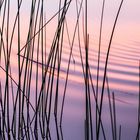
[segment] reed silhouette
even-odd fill
[[[47,19],[47,11],[44,7],[48,4],[43,0],[34,0],[30,1],[30,10],[28,22],[28,27],[24,27],[28,30],[26,38],[26,42],[22,42],[23,28],[22,23],[24,23],[24,18],[21,10],[24,0],[19,0],[15,1],[16,5],[16,13],[14,19],[14,21],[10,10],[12,1],[10,0],[1,0],[0,3],[0,139],[30,139],[65,140],[65,135],[63,125],[65,114],[65,105],[67,102],[67,95],[69,91],[69,81],[73,82],[71,79],[71,68],[74,64],[74,71],[76,71],[77,60],[74,54],[76,44],[77,46],[77,53],[79,57],[79,66],[81,70],[80,76],[83,81],[82,85],[84,89],[84,96],[85,100],[83,101],[84,107],[83,109],[85,113],[81,119],[83,124],[84,140],[102,139],[107,140],[108,136],[104,123],[103,118],[104,101],[105,89],[107,89],[107,93],[108,103],[107,101],[109,118],[111,138],[113,140],[122,139],[123,130],[122,125],[117,123],[116,99],[115,92],[110,91],[110,86],[108,72],[108,64],[110,57],[110,51],[115,31],[124,0],[121,0],[114,22],[107,48],[107,53],[105,57],[105,66],[103,70],[103,77],[101,87],[99,84],[100,80],[101,52],[104,18],[104,14],[106,1],[102,0],[102,7],[100,21],[100,29],[97,56],[97,64],[95,74],[97,78],[93,77],[92,64],[90,64],[90,48],[92,44],[90,44],[90,36],[88,26],[88,0],[58,0],[58,10],[52,15],[50,19]],[[71,5],[75,5],[76,17],[72,31],[70,27],[71,23],[68,22]],[[52,27],[55,31],[51,42],[50,43],[50,48],[48,48],[48,42],[49,32],[46,31],[50,24],[55,20],[56,27]],[[138,107],[138,118],[136,134],[136,140],[139,140],[140,120],[140,94],[139,92]],[[14,45],[15,37],[17,38],[16,42],[17,46],[16,55],[15,54]],[[13,55],[14,53],[17,62],[15,62],[16,66],[12,66],[14,62]],[[67,60],[65,60],[65,67],[63,63],[66,54]],[[139,79],[140,77],[140,71],[139,73]],[[77,88],[75,85],[73,88]],[[66,44],[66,39],[68,43]]]

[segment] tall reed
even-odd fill
[[[105,7],[105,0],[102,1],[102,8],[101,10],[99,38],[97,56],[97,65],[95,74],[92,70],[92,65],[90,59],[91,55],[90,50],[92,46],[89,31],[88,7],[89,1],[87,0],[76,1],[68,0],[58,0],[57,11],[53,14],[51,18],[47,20],[48,13],[45,8],[46,1],[42,0],[34,0],[30,1],[30,8],[26,39],[23,46],[22,39],[22,24],[24,21],[24,17],[22,17],[22,10],[23,0],[16,0],[16,8],[17,8],[14,19],[11,25],[11,20],[12,14],[10,14],[12,0],[1,0],[0,3],[0,61],[0,139],[45,139],[49,140],[54,139],[61,140],[65,139],[65,119],[66,99],[68,95],[69,82],[71,81],[71,63],[74,63],[74,72],[76,72],[77,63],[81,70],[80,76],[83,81],[82,86],[84,90],[84,100],[83,102],[84,106],[82,109],[85,113],[81,122],[83,123],[84,140],[102,139],[106,140],[108,137],[103,117],[105,89],[107,89],[108,105],[108,109],[111,137],[112,140],[122,139],[122,124],[118,127],[116,97],[115,92],[111,91],[109,84],[108,64],[110,59],[110,52],[117,22],[124,0],[121,0],[113,26],[107,50],[107,54],[105,58],[105,66],[103,72],[103,78],[101,87],[100,85],[100,69],[102,45],[103,26]],[[71,30],[69,20],[69,12],[72,5],[75,4],[76,16],[72,32]],[[52,42],[47,41],[50,35],[48,31],[49,25],[53,25],[53,20],[56,20],[56,27],[53,35]],[[139,92],[138,117],[136,139],[139,140],[140,118],[140,94]],[[16,47],[16,67],[13,66],[13,59],[15,38],[17,38]],[[75,55],[76,46],[78,46],[78,50]],[[68,42],[68,48],[66,46],[66,38]],[[64,49],[69,49],[67,54]],[[78,61],[77,57],[78,55],[80,59]],[[67,60],[66,59],[64,55],[67,55]],[[140,79],[139,81],[139,88],[140,86]],[[140,77],[140,71],[139,73],[139,79]]]

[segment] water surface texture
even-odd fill
[[[138,139],[139,135],[140,113],[139,107],[140,101],[139,95],[140,91],[140,75],[139,77],[140,69],[140,40],[140,17],[140,1],[124,0],[87,0],[46,0],[32,0],[28,1],[24,0],[4,0],[0,2],[0,139],[31,139],[64,140],[90,140],[94,139],[101,140],[116,140],[120,138],[122,140],[131,140]],[[111,34],[113,35],[111,40]]]

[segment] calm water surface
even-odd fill
[[[116,106],[117,128],[119,131],[119,126],[122,125],[122,140],[130,140],[135,139],[137,126],[138,95],[139,91],[139,74],[140,46],[139,48],[140,43],[139,39],[140,35],[140,17],[139,19],[140,11],[140,7],[139,9],[140,2],[139,0],[131,1],[133,0],[128,0],[123,2],[124,3],[119,17],[111,47],[108,65],[108,69],[107,73],[109,82],[110,91],[115,93],[116,102]],[[74,43],[69,74],[69,77],[66,95],[63,118],[63,134],[65,140],[84,140],[84,130],[85,108],[85,90],[84,81],[79,50],[79,46],[77,36]],[[102,0],[88,0],[88,22],[89,44],[89,63],[91,70],[94,85],[96,89],[97,62],[98,52],[100,21],[101,12],[101,8]],[[106,55],[107,50],[115,16],[119,5],[120,1],[111,0],[107,0],[105,6],[105,11],[104,15],[102,36],[101,53],[100,67],[99,86],[99,94],[101,91],[102,83],[104,71],[104,67]],[[68,37],[65,33],[64,40],[61,67],[59,90],[59,98],[61,102],[62,97],[63,94],[67,68],[70,51],[70,47]],[[24,0],[21,7],[21,46],[24,46],[26,43],[29,24],[30,11],[31,3]],[[105,87],[102,119],[106,134],[108,140],[111,139],[111,129],[109,111],[107,91]],[[18,81],[18,74],[17,76],[18,65],[17,58],[18,60],[17,51],[17,27],[16,29],[13,41],[11,56],[11,70],[12,76],[15,81]],[[67,16],[67,23],[70,36],[70,43],[72,40],[73,35],[77,17],[76,12],[75,1],[73,1],[69,9]],[[58,17],[56,16],[46,27],[46,46],[47,50],[46,52],[47,56],[48,56],[57,25],[57,21]],[[46,16],[46,22],[58,11],[58,1],[56,0],[53,1],[49,0],[45,1],[44,12]],[[35,89],[36,63],[33,64],[33,69],[31,87],[31,101],[34,106],[35,102]],[[17,10],[17,1],[11,1],[10,24],[10,35],[13,27],[13,23]],[[82,27],[82,13],[80,19],[81,43],[81,47],[83,56],[83,60],[85,60],[83,36]],[[0,73],[0,79],[3,88],[4,88],[5,74],[1,68]],[[92,102],[93,116],[93,126],[95,123],[95,114],[94,110],[95,104],[93,95],[91,95]],[[52,135],[52,139],[56,139],[56,134],[52,118],[51,123]],[[39,79],[38,88],[42,87],[41,86],[41,64],[39,67]],[[34,58],[35,62],[37,58],[36,51],[37,53],[37,41],[35,44]],[[39,55],[39,59],[41,63],[41,50]],[[2,26],[2,18],[0,18],[0,26]],[[12,94],[9,100],[11,100],[10,104],[12,105]],[[1,61],[1,64],[4,68],[4,61]],[[16,91],[17,87],[14,83],[14,90]],[[24,51],[24,50],[20,52],[22,56]],[[3,54],[1,59],[4,59]],[[51,114],[53,119],[53,114],[52,114]],[[73,62],[74,59],[75,65]],[[55,89],[52,90],[55,92]],[[59,105],[61,105],[60,101]],[[55,78],[56,81],[56,75]],[[102,134],[101,137],[102,140]]]

